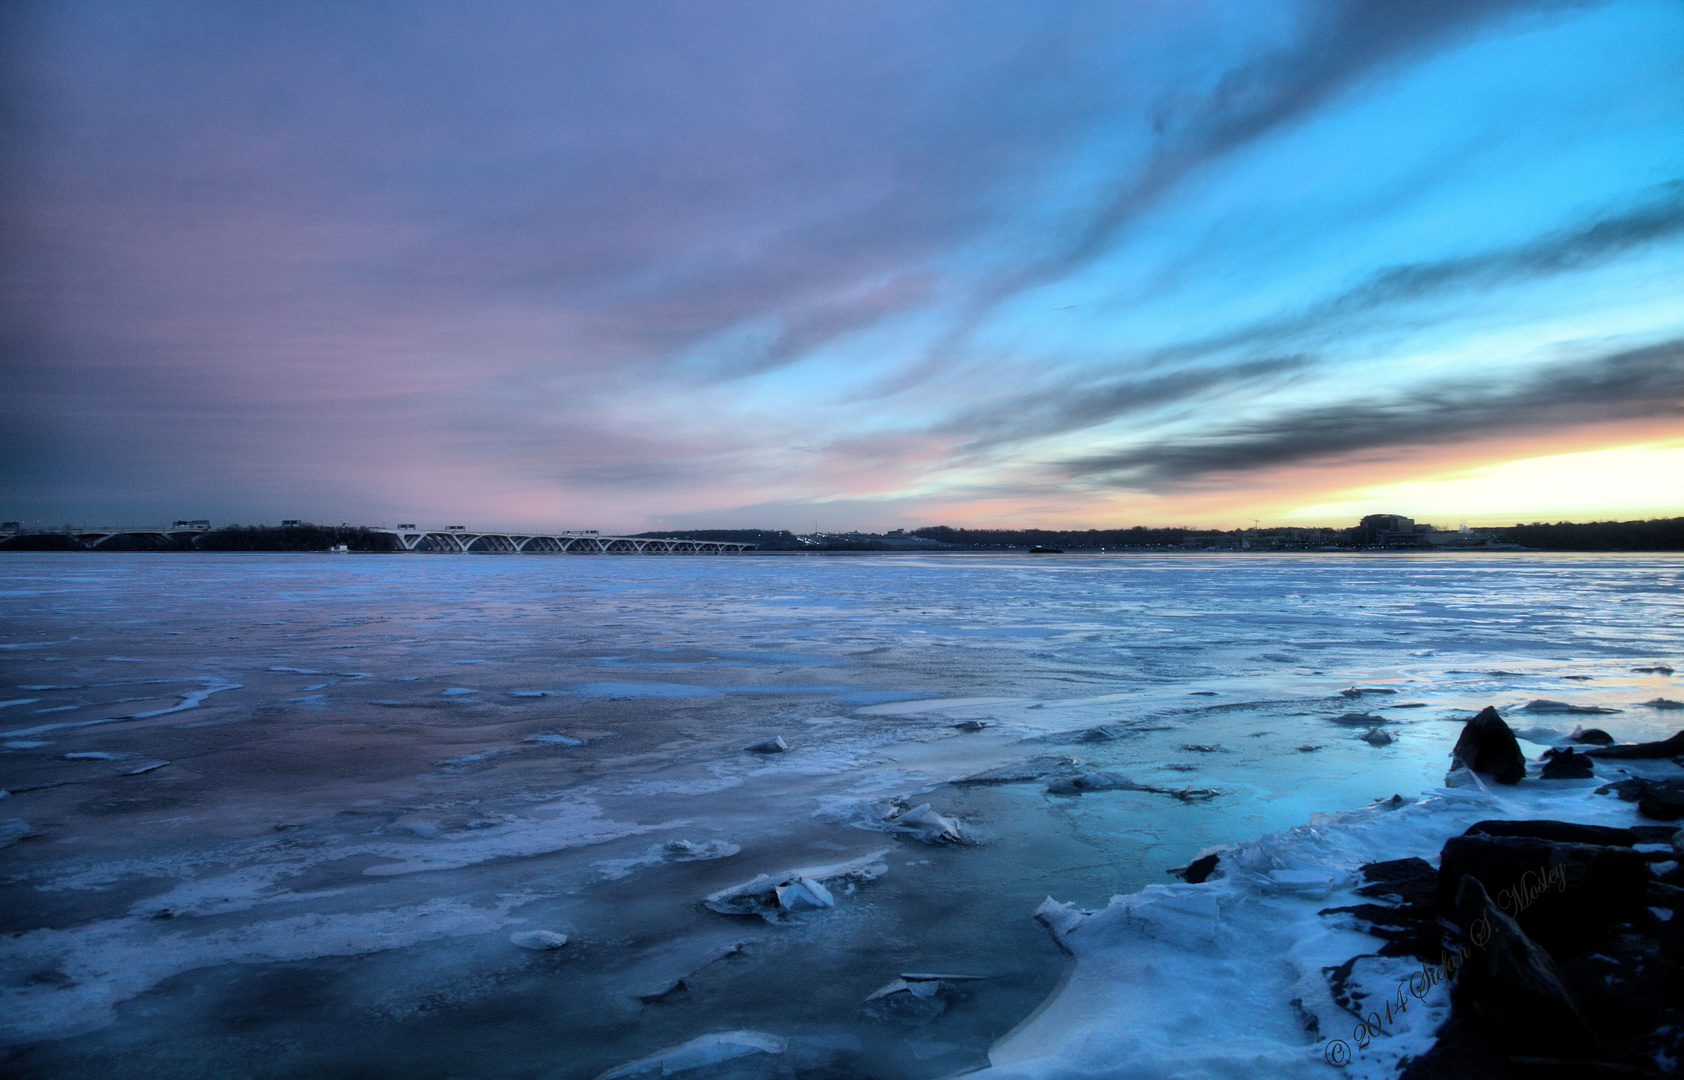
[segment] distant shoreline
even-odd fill
[[[792,557],[796,558],[1015,557],[1041,559],[1135,557],[1151,556],[1252,558],[1257,557],[1415,557],[1489,555],[1684,555],[1684,549],[1585,548],[1551,549],[1506,545],[1486,547],[1391,548],[1340,548],[1324,550],[1284,549],[1280,550],[1188,549],[1168,548],[1072,549],[1055,553],[1033,553],[1028,550],[993,548],[924,550],[909,549],[887,550],[750,550],[722,556],[667,553],[596,552],[586,553],[521,552],[453,552],[360,551],[338,552],[322,549],[252,549],[228,550],[164,549],[158,550],[0,547],[0,554],[28,554],[194,556],[217,555],[262,556],[272,555],[486,557],[591,559],[610,558],[699,558]]]
[[[1684,517],[1619,522],[1539,523],[1451,531],[1396,515],[1370,515],[1349,529],[1282,527],[1205,531],[1183,527],[1070,530],[1028,529],[959,529],[937,526],[883,533],[796,532],[770,529],[702,529],[611,535],[590,531],[473,530],[457,524],[440,528],[400,525],[395,528],[287,522],[280,526],[226,526],[212,530],[208,521],[178,521],[172,526],[29,529],[14,521],[0,526],[0,550],[68,551],[429,553],[454,554],[1007,554],[1019,555],[1222,554],[1450,553],[1516,551],[1663,553],[1684,550]]]

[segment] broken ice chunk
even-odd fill
[[[820,883],[803,876],[788,884],[777,886],[774,891],[779,907],[787,911],[815,910],[835,906],[835,899],[828,889]]]
[[[934,811],[930,803],[924,803],[890,819],[890,827],[893,831],[907,833],[926,843],[962,843],[964,839],[958,822]]]
[[[700,1069],[755,1054],[782,1054],[787,1046],[784,1039],[761,1032],[743,1029],[733,1031],[709,1033],[601,1074],[596,1080],[639,1080],[646,1077],[664,1077]]]
[[[946,1003],[942,996],[950,987],[946,984],[951,981],[982,979],[987,976],[961,975],[913,974],[903,974],[872,993],[865,1001],[864,1012],[875,1018],[916,1025],[927,1023],[944,1011]]]
[[[1048,896],[1034,912],[1033,917],[1047,927],[1061,947],[1068,947],[1063,940],[1087,919],[1092,913],[1079,908],[1073,903],[1061,903]]]
[[[884,858],[889,849],[883,849],[847,862],[803,868],[777,875],[760,874],[746,882],[709,894],[703,905],[716,912],[734,915],[758,915],[770,922],[782,922],[787,912],[801,909],[785,905],[783,901],[786,894],[795,903],[804,903],[813,908],[834,906],[834,896],[822,883],[840,881],[850,886],[875,879],[888,871]],[[779,892],[793,885],[801,885],[803,889],[792,892]],[[825,904],[821,898],[828,898],[830,902]]]
[[[546,951],[562,948],[568,941],[566,934],[545,930],[519,931],[511,935],[509,941],[520,948],[536,951]]]
[[[683,839],[676,839],[666,842],[661,849],[662,856],[669,862],[679,862],[715,859],[735,855],[741,850],[740,846],[726,841],[713,841],[698,843]]]
[[[744,749],[750,752],[765,754],[788,752],[789,746],[781,736],[773,737],[751,745]]]

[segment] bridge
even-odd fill
[[[368,532],[393,536],[395,551],[428,553],[585,554],[733,554],[755,549],[752,543],[602,535],[594,531],[551,533],[524,533],[477,531],[459,525],[436,529],[403,524],[393,528],[370,528]],[[211,531],[208,520],[177,521],[171,526],[109,526],[94,528],[67,528],[59,532],[89,550],[98,549],[119,537],[124,538],[115,548],[181,550]],[[281,528],[303,523],[289,520]]]
[[[60,534],[70,536],[86,548],[95,549],[117,537],[125,537],[160,548],[175,546],[210,531],[210,522],[205,519],[175,521],[172,526],[107,526],[91,528],[67,528]]]
[[[593,531],[546,534],[479,532],[453,525],[442,530],[428,530],[400,524],[396,529],[370,529],[371,532],[392,535],[401,551],[451,553],[650,554],[655,553],[718,554],[738,553],[755,549],[752,543],[600,535]]]

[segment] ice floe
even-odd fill
[[[1566,702],[1548,699],[1534,699],[1521,709],[1526,712],[1533,713],[1587,714],[1607,714],[1620,712],[1621,710],[1607,707],[1574,705]]]
[[[546,930],[528,930],[512,933],[509,938],[511,943],[521,948],[536,951],[547,951],[561,948],[568,943],[568,937],[562,933]]]
[[[760,874],[746,882],[710,894],[704,901],[706,908],[723,914],[760,916],[769,922],[782,922],[788,913],[834,906],[835,898],[829,887],[834,884],[850,893],[858,884],[874,880],[887,872],[887,848],[845,862],[802,868],[774,875]]]
[[[1413,802],[1388,800],[1367,809],[1317,816],[1318,822],[1223,849],[1212,876],[1201,884],[1153,885],[1092,912],[1050,898],[1036,914],[1077,961],[1064,987],[1028,1022],[990,1048],[991,1067],[973,1075],[990,1080],[1033,1080],[1078,1076],[1203,1077],[1252,1075],[1291,1078],[1333,1076],[1323,1056],[1328,1039],[1346,1035],[1354,1019],[1349,1004],[1390,994],[1419,962],[1373,957],[1383,943],[1351,924],[1317,914],[1330,903],[1355,895],[1358,865],[1411,856],[1435,859],[1446,839],[1490,818],[1555,818],[1622,826],[1634,820],[1630,805],[1592,795],[1589,787],[1527,783],[1518,787],[1435,788]],[[1395,1077],[1400,1060],[1426,1052],[1448,1012],[1448,993],[1440,988],[1420,1002],[1411,997],[1408,1019],[1393,1024],[1353,1057],[1343,1075],[1366,1078]],[[1366,955],[1341,982],[1342,1004],[1323,973]]]
[[[761,1054],[776,1055],[784,1052],[788,1043],[782,1038],[753,1030],[736,1030],[702,1035],[676,1046],[599,1074],[598,1080],[639,1080],[646,1077],[665,1077],[700,1072],[747,1056]]]
[[[960,823],[933,810],[930,803],[924,803],[899,813],[887,819],[886,826],[890,831],[907,834],[926,843],[963,843],[965,839]]]

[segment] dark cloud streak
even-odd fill
[[[971,410],[940,430],[969,437],[960,450],[976,452],[1094,427],[1139,412],[1199,400],[1208,402],[1214,396],[1254,391],[1258,383],[1277,383],[1306,369],[1313,362],[1307,356],[1285,356],[1214,368],[1189,369],[1156,376],[1120,378],[1015,395],[1009,400],[984,409]]]
[[[1409,395],[1280,413],[1264,421],[1211,426],[1208,434],[1154,443],[1124,451],[1068,460],[1054,467],[1074,483],[1135,490],[1157,490],[1279,466],[1332,459],[1375,450],[1471,440],[1496,435],[1612,421],[1684,416],[1684,338],[1580,362],[1554,365],[1501,387],[1481,378],[1449,382]]]

